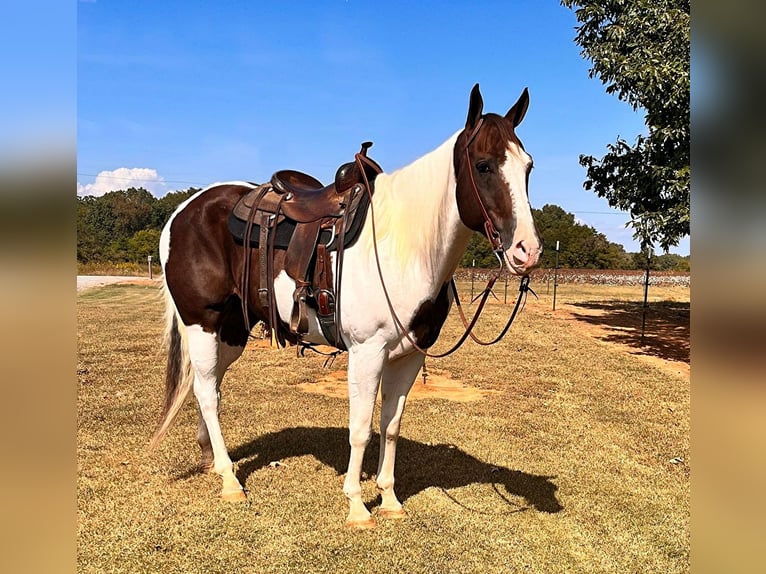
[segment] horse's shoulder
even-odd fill
[[[410,323],[410,329],[415,336],[417,344],[422,348],[428,348],[434,344],[448,315],[451,303],[448,289],[449,283],[444,283],[436,296],[432,299],[427,299],[422,302],[416,311]]]

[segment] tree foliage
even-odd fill
[[[628,268],[630,264],[626,253],[621,245],[608,241],[605,235],[596,231],[593,227],[576,222],[574,215],[555,205],[548,204],[539,210],[533,209],[533,216],[545,249],[540,264],[546,267],[554,267],[556,257],[555,246],[559,242],[559,265],[563,267],[598,269],[621,269]]]
[[[126,190],[112,191],[98,197],[91,196],[77,197],[77,258],[79,262],[89,262],[110,261],[115,262],[132,261],[144,261],[149,254],[158,259],[158,245],[160,230],[178,205],[198,190],[194,188],[170,193],[158,200],[143,188],[130,188]]]
[[[607,199],[610,205],[630,213],[635,238],[647,247],[657,244],[666,251],[690,232],[690,0],[560,0],[563,5],[574,10],[579,24],[575,41],[582,49],[582,55],[593,62],[589,77],[598,77],[606,86],[606,91],[629,103],[635,110],[644,109],[648,135],[639,135],[632,146],[622,138],[607,146],[608,153],[600,159],[590,156],[580,156],[580,163],[588,169],[584,187]]]
[[[645,269],[647,256],[643,253],[627,253],[622,245],[610,241],[601,233],[591,226],[577,222],[574,215],[555,205],[547,204],[541,209],[532,209],[534,220],[545,249],[540,264],[543,268],[553,268],[556,261],[555,245],[559,243],[558,266],[564,268],[589,269]],[[495,267],[499,264],[486,238],[481,233],[474,233],[460,265],[464,267],[479,267],[488,268]],[[690,271],[689,257],[668,254],[657,257],[653,257],[650,262],[652,269],[672,271]]]

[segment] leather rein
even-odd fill
[[[487,346],[499,342],[507,333],[526,299],[527,293],[531,292],[536,295],[529,285],[529,275],[522,276],[517,299],[509,319],[499,335],[490,341],[482,341],[472,332],[484,308],[492,289],[505,267],[504,251],[500,235],[490,218],[479,193],[474,177],[469,152],[469,146],[475,138],[484,121],[481,117],[469,136],[464,148],[473,194],[480,208],[484,222],[484,232],[500,264],[488,281],[472,319],[468,321],[461,305],[454,277],[449,280],[458,310],[465,329],[464,333],[450,349],[441,353],[431,353],[420,347],[403,324],[396,313],[383,277],[378,250],[374,208],[372,197],[364,168],[362,162],[369,163],[366,157],[359,153],[355,157],[365,181],[365,186],[370,197],[370,212],[374,251],[377,270],[386,300],[395,323],[415,350],[427,357],[434,358],[446,357],[459,349],[469,336],[478,344]]]

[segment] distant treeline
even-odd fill
[[[590,226],[576,223],[574,214],[564,211],[561,207],[549,204],[540,209],[532,209],[534,220],[544,246],[541,268],[553,268],[555,264],[555,245],[559,242],[558,264],[560,268],[579,269],[619,269],[624,270],[645,269],[647,264],[646,254],[639,252],[626,252],[622,245],[608,241],[605,235]],[[461,261],[461,267],[477,267],[488,268],[497,266],[497,261],[486,238],[477,232],[472,238],[465,255]],[[653,255],[650,260],[650,268],[658,271],[675,271],[686,272],[690,271],[690,257],[673,254]]]
[[[159,238],[162,227],[179,204],[196,192],[199,188],[190,188],[185,191],[171,192],[161,198],[156,198],[143,188],[131,188],[124,190],[109,192],[99,197],[87,196],[77,198],[77,258],[79,263],[108,262],[145,262],[150,254],[157,262]]]
[[[79,263],[118,263],[123,262],[144,263],[150,255],[157,261],[159,237],[162,227],[179,204],[200,189],[196,188],[169,193],[161,198],[156,198],[143,188],[130,189],[110,192],[98,197],[91,196],[77,197],[77,257]],[[554,205],[546,205],[541,210],[533,209],[536,225],[546,248],[542,260],[542,267],[554,267],[554,245],[559,241],[559,267],[587,269],[642,269],[646,267],[646,256],[639,253],[627,253],[621,245],[607,241],[605,236],[589,226],[576,223],[573,215]],[[478,233],[473,236],[460,266],[471,267],[474,262],[476,267],[495,267],[496,260],[486,239]],[[671,271],[690,271],[690,258],[673,255],[662,255],[651,258],[652,269]]]

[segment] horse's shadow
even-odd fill
[[[551,479],[556,477],[535,475],[488,464],[452,445],[445,444],[429,445],[400,437],[397,450],[397,496],[403,501],[430,487],[441,488],[447,496],[455,502],[461,505],[447,490],[478,483],[491,484],[500,497],[517,511],[533,508],[546,513],[555,513],[564,509],[556,497],[557,487]],[[243,485],[250,475],[272,462],[298,456],[311,455],[324,464],[334,469],[339,475],[346,472],[349,450],[347,429],[332,427],[297,427],[266,434],[231,451],[231,459],[238,463],[237,477]],[[379,435],[375,434],[366,450],[363,465],[363,472],[370,476],[376,472],[379,440]],[[502,494],[497,485],[503,486],[509,495],[523,498],[527,506],[518,504]]]

